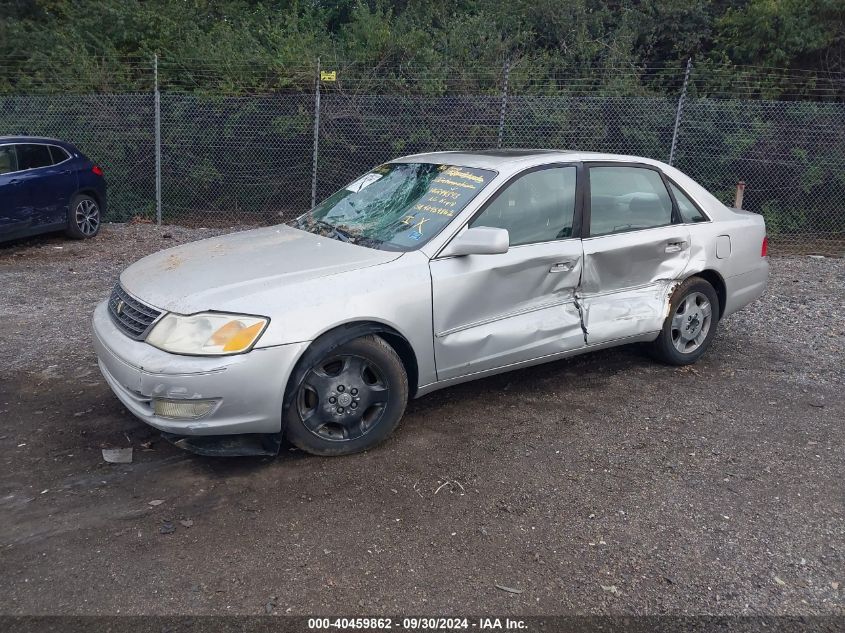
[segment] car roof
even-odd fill
[[[712,216],[721,216],[725,209],[724,205],[705,188],[675,167],[654,159],[638,156],[596,152],[543,149],[492,149],[476,151],[450,151],[415,154],[394,159],[389,162],[404,162],[446,164],[483,169],[495,170],[502,179],[507,179],[531,167],[557,163],[588,162],[617,162],[645,164],[658,168],[682,188],[685,193],[691,197]]]
[[[493,169],[500,172],[505,171],[520,170],[531,166],[559,162],[600,161],[625,162],[635,162],[660,166],[665,164],[649,158],[628,155],[594,152],[546,149],[491,149],[487,150],[430,152],[404,156],[390,162],[429,162],[439,164],[452,164],[460,166]]]
[[[18,135],[20,136],[0,136],[0,144],[15,143],[36,143],[53,144],[65,147],[75,147],[70,143],[60,139],[48,137]]]

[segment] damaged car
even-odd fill
[[[144,258],[124,270],[110,297],[97,307],[93,318],[94,340],[102,373],[115,394],[132,413],[182,447],[209,454],[264,454],[276,452],[283,437],[304,451],[320,455],[341,455],[365,450],[386,439],[398,425],[408,400],[451,385],[595,350],[632,343],[646,343],[658,360],[677,366],[696,362],[712,342],[720,321],[763,294],[768,276],[766,228],[762,216],[728,207],[681,171],[655,160],[621,155],[538,150],[427,153],[403,157],[376,167],[290,223],[184,244]]]

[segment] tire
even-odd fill
[[[397,427],[406,407],[409,392],[407,375],[399,356],[385,340],[375,335],[366,335],[337,346],[324,345],[324,349],[315,349],[305,355],[294,373],[295,380],[286,415],[286,437],[293,445],[311,454],[325,456],[345,455],[367,450],[385,440]]]
[[[693,276],[684,281],[674,292],[669,302],[669,312],[660,335],[651,345],[652,355],[664,363],[679,366],[695,363],[704,353],[711,343],[717,328],[720,309],[718,296],[711,284],[702,278]]]
[[[85,194],[77,194],[72,198],[68,209],[67,226],[65,231],[67,236],[74,239],[86,239],[95,237],[99,232],[101,224],[101,214],[99,205],[93,197]]]

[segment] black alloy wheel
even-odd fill
[[[385,439],[397,425],[403,414],[408,395],[407,376],[400,358],[389,344],[378,336],[370,335],[353,340],[322,355],[306,369],[298,387],[288,413],[288,438],[295,445],[308,452],[321,455],[334,455],[354,453],[371,447]]]

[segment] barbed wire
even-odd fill
[[[155,88],[155,70],[157,64],[159,90],[245,96],[278,93],[312,92],[317,82],[317,60],[282,60],[271,57],[226,59],[187,57],[157,59],[142,53],[117,57],[88,57],[73,65],[47,57],[8,56],[0,59],[0,94],[63,93],[67,92],[120,94],[150,92]],[[651,64],[587,63],[568,66],[541,60],[518,59],[508,63],[508,88],[509,94],[595,96],[677,95],[683,84],[685,63]],[[352,94],[490,94],[502,91],[506,66],[462,67],[446,65],[422,66],[412,63],[369,63],[332,58],[319,66],[329,76],[320,81],[322,91]],[[687,86],[690,97],[791,100],[845,101],[845,73],[761,66],[714,65],[706,62],[694,66]]]

